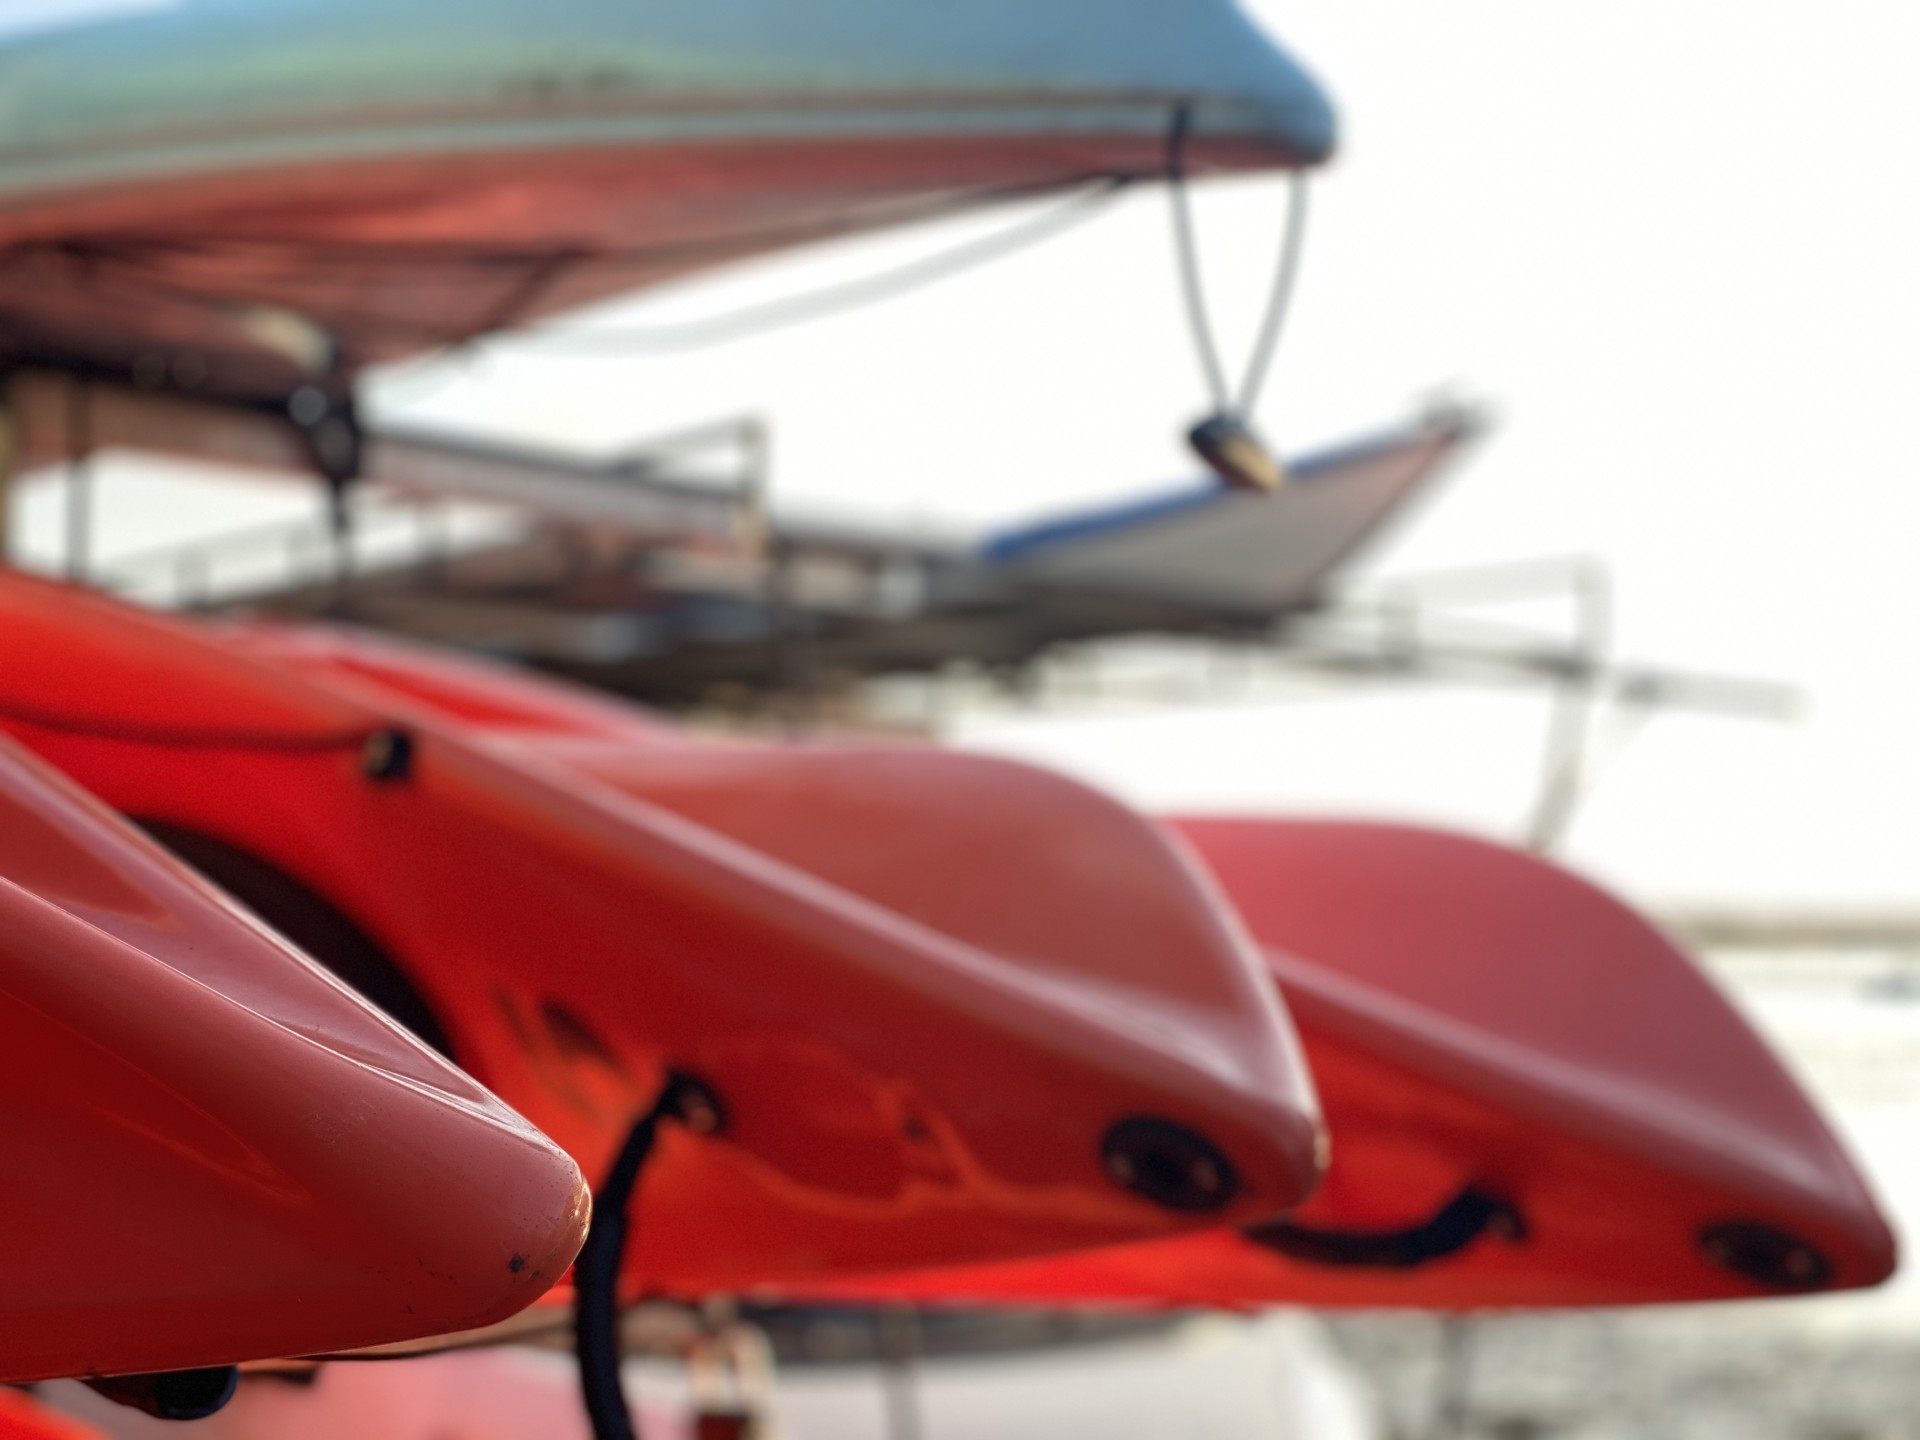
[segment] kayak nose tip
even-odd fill
[[[1267,150],[1283,163],[1304,168],[1328,161],[1338,148],[1338,115],[1329,94],[1306,68],[1255,25],[1234,4],[1222,2],[1205,14],[1183,13],[1179,42],[1155,45],[1168,90],[1179,96],[1177,107],[1186,110],[1190,136],[1203,153],[1209,141]]]
[[[1327,95],[1309,82],[1283,99],[1270,100],[1260,108],[1260,115],[1268,140],[1291,155],[1302,166],[1312,166],[1324,163],[1333,157],[1338,145],[1339,129],[1336,111]]]
[[[442,1322],[457,1329],[475,1328],[506,1319],[532,1303],[562,1279],[586,1242],[592,1214],[592,1192],[576,1163],[557,1146],[545,1145],[546,1154],[532,1158],[517,1186],[501,1186],[504,1200],[492,1236],[475,1231],[460,1267],[467,1276],[469,1313],[443,1316]]]
[[[571,1265],[585,1242],[592,1218],[592,1191],[584,1175],[571,1156],[553,1144],[550,1165],[561,1200],[556,1217],[536,1242],[509,1258],[509,1269],[516,1274],[525,1273],[527,1282],[543,1292]]]

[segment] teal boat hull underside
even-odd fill
[[[1175,116],[1185,111],[1196,170],[1313,165],[1332,152],[1334,117],[1319,87],[1227,0],[170,0],[28,0],[0,23],[0,358],[83,366],[113,375],[181,377],[209,394],[269,401],[314,378],[441,345],[714,264],[822,237],[1096,179],[1160,174]]]

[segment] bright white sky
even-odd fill
[[[1920,379],[1919,8],[1876,0],[1525,3],[1521,0],[1263,0],[1252,7],[1329,83],[1346,118],[1345,154],[1318,184],[1303,288],[1261,418],[1288,450],[1401,417],[1440,385],[1489,401],[1502,421],[1490,445],[1365,567],[1369,575],[1572,552],[1606,557],[1620,589],[1620,650],[1637,658],[1797,681],[1813,704],[1796,724],[1663,718],[1624,751],[1574,830],[1570,857],[1648,897],[1920,906],[1920,564],[1920,467],[1910,394]],[[1046,247],[871,310],[706,352],[619,360],[497,350],[460,375],[396,375],[375,396],[390,413],[596,449],[720,414],[762,411],[774,419],[781,496],[898,516],[1000,520],[1187,474],[1176,436],[1203,403],[1174,288],[1164,196],[1144,193]],[[966,741],[1059,764],[1154,806],[1392,813],[1514,834],[1538,766],[1540,704],[1511,694],[1371,692],[1344,697],[1153,715],[979,723]],[[820,251],[611,310],[634,323],[691,316],[857,274],[1008,223],[1002,216]],[[1248,332],[1275,252],[1282,190],[1270,180],[1209,187],[1198,197],[1217,309],[1230,338]],[[159,530],[151,508],[126,506],[117,545]]]
[[[6,0],[0,12],[0,35],[11,36],[35,30],[49,30],[132,13],[172,8],[179,0]]]

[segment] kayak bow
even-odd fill
[[[1110,1302],[1246,1307],[1280,1303],[1437,1308],[1583,1306],[1788,1294],[1875,1285],[1892,1273],[1895,1242],[1854,1166],[1797,1084],[1707,977],[1661,933],[1607,894],[1545,861],[1496,845],[1422,829],[1362,823],[1192,819],[1175,821],[1242,910],[1298,1023],[1326,1108],[1333,1155],[1323,1188],[1286,1221],[1024,1263],[907,1276],[862,1287],[861,1294],[991,1302]]]
[[[585,1232],[588,1201],[575,1165],[521,1119],[70,783],[8,741],[0,740],[0,1051],[9,1058],[0,1106],[9,1148],[0,1201],[17,1241],[0,1311],[0,1380],[203,1370],[249,1359],[402,1340],[495,1322],[529,1304],[564,1273]]]

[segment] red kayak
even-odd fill
[[[1428,831],[1376,825],[1193,820],[1176,823],[1239,906],[1298,1022],[1325,1099],[1335,1158],[1323,1189],[1286,1223],[1000,1267],[998,1299],[1155,1299],[1236,1306],[1285,1301],[1445,1306],[1634,1302],[1875,1284],[1892,1266],[1892,1240],[1852,1166],[1792,1079],[1695,965],[1628,908],[1556,867],[1510,849]],[[898,783],[828,789],[838,768],[931,765],[938,756],[678,746],[631,707],[381,642],[319,630],[254,631],[250,643],[306,667],[395,687],[620,786],[864,894],[879,895],[939,924],[966,925],[966,895],[939,864],[912,864],[922,892],[908,898],[889,864],[907,842],[897,812],[913,809]],[[942,818],[970,868],[1006,863],[960,811]],[[985,1276],[931,1278],[928,1297],[966,1296]],[[835,804],[865,806],[864,823],[825,823]],[[845,846],[860,835],[888,837],[882,846]]]
[[[297,941],[416,1025],[599,1175],[669,1075],[695,1078],[716,1137],[666,1132],[645,1179],[630,1281],[691,1292],[845,1272],[1036,1253],[1263,1219],[1295,1207],[1318,1179],[1316,1107],[1285,1018],[1252,950],[1204,877],[1157,828],[1084,788],[1015,765],[917,750],[696,745],[630,709],[490,668],[324,632],[214,632],[62,587],[0,575],[0,724],[257,907]]]
[[[1249,1307],[1281,1302],[1430,1308],[1580,1306],[1766,1295],[1872,1286],[1893,1271],[1895,1243],[1857,1171],[1800,1088],[1711,982],[1660,932],[1602,891],[1534,857],[1475,840],[1391,825],[1220,819],[1175,821],[1241,908],[1295,1017],[1322,1093],[1333,1147],[1321,1191],[1285,1221],[1039,1261],[917,1275],[864,1287],[862,1294],[1002,1302],[1131,1302]]]
[[[500,1102],[362,1001],[65,778],[0,740],[0,1053],[7,1057],[0,1107],[8,1148],[0,1199],[16,1241],[0,1306],[0,1380],[210,1370],[242,1360],[363,1345],[489,1324],[527,1306],[566,1271],[586,1231],[587,1199],[575,1164]]]

